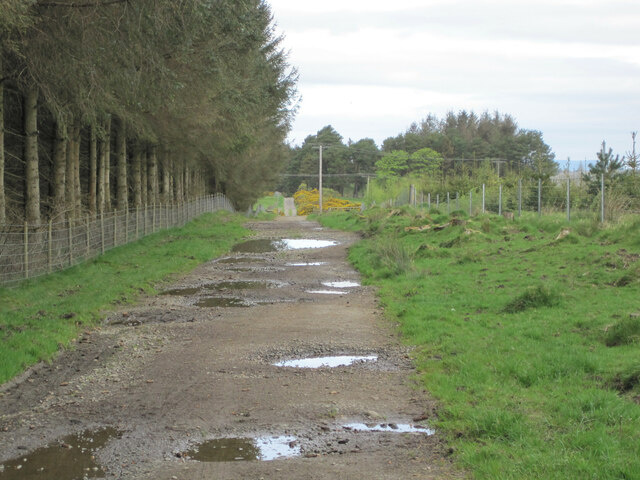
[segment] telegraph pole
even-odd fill
[[[323,180],[322,173],[322,168],[323,158],[322,160],[323,146],[319,144],[319,214],[323,214],[323,195],[322,188],[323,190],[322,181]]]

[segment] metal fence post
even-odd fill
[[[428,210],[432,209],[431,208],[431,193],[428,193]]]
[[[24,224],[24,255],[23,259],[24,263],[24,269],[25,279],[29,279],[29,268],[28,245],[28,224],[26,221]]]
[[[49,219],[48,226],[48,260],[47,258],[48,264],[48,272],[51,273],[52,269],[52,221],[53,220]]]
[[[541,214],[541,189],[542,187],[541,178],[539,178],[538,183],[538,215],[540,218]]]
[[[570,222],[571,217],[570,210],[570,180],[571,179],[567,178],[567,203],[566,207],[567,213],[567,222]]]
[[[601,174],[601,223],[604,223],[605,219],[605,191],[604,174]]]
[[[499,207],[498,214],[501,215],[502,215],[502,184],[500,184],[499,187]]]
[[[451,211],[450,208],[450,194],[451,193],[447,192],[447,212],[449,215]]]
[[[459,198],[459,192],[456,192],[456,210],[459,210],[460,209]]]
[[[522,179],[519,179],[518,184],[518,217],[521,217],[522,203]]]
[[[69,253],[68,251],[69,259],[69,266],[73,266],[73,237],[72,226],[72,222],[71,217],[68,221],[68,243]]]
[[[90,254],[90,240],[89,221],[90,223],[89,215],[87,215],[86,218],[86,257],[88,258]]]
[[[114,210],[113,215],[113,247],[117,247],[117,210]]]
[[[469,215],[471,218],[472,214],[472,194],[473,190],[470,190],[469,195]]]
[[[485,185],[483,182],[482,187],[482,212],[484,215],[485,211],[485,197],[486,193],[485,190]]]
[[[100,215],[101,229],[101,251],[103,255],[105,252],[105,239],[104,218],[104,213],[101,209]]]

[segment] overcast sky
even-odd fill
[[[268,0],[279,30],[285,37],[284,48],[290,51],[290,63],[299,70],[300,108],[289,139],[294,144],[301,144],[305,137],[330,124],[346,139],[373,138],[379,146],[385,138],[404,132],[409,125],[433,113],[441,118],[449,110],[499,111],[513,115],[521,128],[539,130],[560,161],[594,159],[603,139],[620,155],[631,150],[631,131],[640,130],[640,1],[599,0],[326,0],[312,2],[301,0]]]

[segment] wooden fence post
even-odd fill
[[[24,224],[24,267],[25,279],[29,279],[29,269],[28,246],[28,224],[26,221]]]

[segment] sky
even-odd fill
[[[499,112],[513,116],[520,128],[540,131],[562,166],[569,157],[574,162],[595,159],[603,140],[620,156],[632,150],[631,132],[640,130],[640,0],[618,0],[325,0],[318,2],[295,0],[269,0],[278,33],[284,35],[283,48],[289,52],[289,63],[298,69],[299,109],[288,140],[295,146],[326,125],[331,125],[348,141],[371,137],[380,146],[385,138],[398,135],[431,113],[441,118],[449,111]]]

